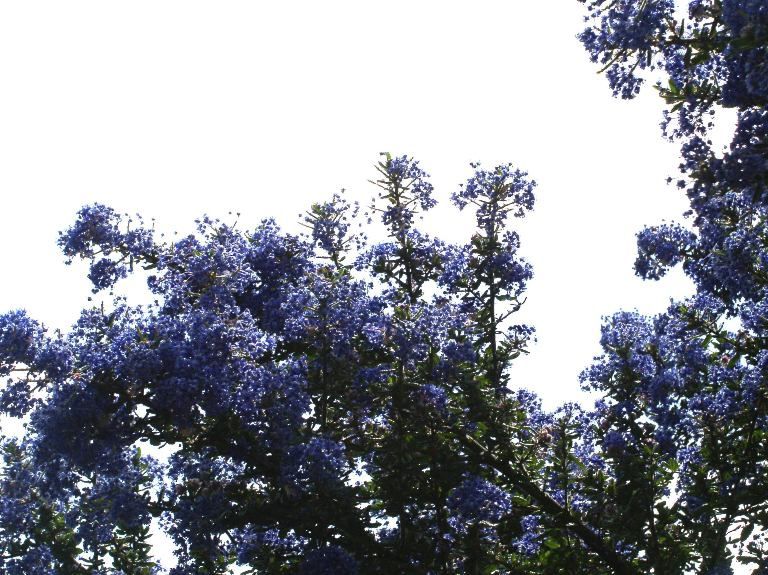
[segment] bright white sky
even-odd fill
[[[521,319],[538,327],[539,344],[513,368],[514,382],[540,392],[549,406],[580,397],[577,376],[598,350],[600,317],[626,307],[654,313],[691,289],[680,273],[654,285],[633,277],[634,235],[644,224],[678,217],[685,208],[684,196],[664,182],[677,166],[677,148],[662,141],[659,128],[662,104],[652,91],[633,103],[615,100],[574,36],[580,30],[583,5],[575,1],[410,1],[156,2],[27,2],[0,4],[0,192],[0,250],[4,271],[0,289],[0,310],[22,307],[50,326],[65,328],[73,322],[91,292],[82,268],[66,267],[55,243],[58,231],[68,226],[81,205],[97,201],[156,220],[158,230],[188,232],[195,216],[240,211],[244,228],[269,215],[294,231],[298,213],[341,188],[364,202],[375,190],[368,182],[380,151],[412,155],[432,174],[443,207],[425,222],[429,230],[451,241],[469,236],[469,218],[455,216],[447,206],[450,193],[471,173],[467,162],[478,160],[489,166],[510,160],[539,181],[536,211],[518,229],[535,274]]]

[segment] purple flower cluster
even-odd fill
[[[677,127],[668,134],[689,137],[696,133],[705,133],[712,122],[707,116],[716,104],[741,108],[766,105],[768,94],[768,54],[764,48],[768,30],[768,14],[763,0],[693,0],[688,3],[688,21],[680,17],[681,11],[674,0],[650,0],[593,1],[579,0],[588,6],[587,27],[579,36],[593,62],[601,64],[615,95],[630,99],[637,94],[647,72],[662,69],[669,79],[657,82],[657,88],[673,108],[664,123],[668,127],[677,111]]]
[[[301,490],[306,491],[314,489],[328,490],[339,489],[350,472],[344,446],[330,439],[314,437],[307,444],[297,446],[289,450],[284,465],[283,473],[286,481]]]
[[[430,209],[435,206],[436,202],[432,196],[434,189],[429,180],[429,175],[421,169],[418,162],[406,156],[393,157],[386,153],[386,160],[379,163],[377,168],[382,178],[375,183],[382,189],[378,197],[381,203],[372,205],[372,210],[381,214],[381,220],[389,231],[391,236],[402,243],[403,237],[413,225],[416,214]]]
[[[537,515],[526,515],[520,522],[520,526],[524,534],[513,543],[513,547],[519,552],[524,555],[535,555],[540,549],[542,544],[541,539],[540,527],[541,517]]]
[[[614,458],[618,458],[624,455],[627,444],[627,440],[623,434],[617,431],[610,431],[603,437],[603,448],[607,456]]]
[[[722,0],[722,19],[733,41],[724,52],[728,70],[728,78],[723,88],[723,100],[726,105],[743,107],[752,105],[759,106],[768,104],[768,56],[765,45],[768,38],[768,8],[762,0]]]
[[[645,279],[659,279],[666,273],[669,268],[683,261],[684,257],[695,249],[696,239],[693,233],[677,224],[646,228],[638,234],[637,241],[639,256],[635,263],[635,270],[637,274]]]
[[[666,29],[668,21],[673,18],[675,4],[673,0],[620,0],[616,1],[596,0],[579,0],[587,5],[589,26],[579,37],[593,62],[601,64],[605,70],[614,95],[632,99],[639,91],[642,81],[637,72],[653,68],[658,64],[657,55],[659,41]]]
[[[447,504],[450,513],[449,522],[453,530],[460,534],[466,534],[469,526],[474,525],[482,526],[487,536],[491,537],[493,532],[490,528],[496,524],[512,511],[512,504],[511,495],[496,485],[481,477],[475,476],[468,476],[463,482],[454,489],[448,497]]]
[[[41,329],[38,323],[27,316],[24,311],[19,310],[0,315],[0,360],[2,368],[6,374],[14,364],[19,363],[31,364],[34,360],[34,348],[40,335]]]
[[[476,216],[479,229],[484,229],[490,226],[503,226],[509,213],[516,217],[522,217],[527,212],[533,209],[534,201],[533,191],[536,186],[536,182],[528,178],[527,172],[522,171],[509,164],[502,164],[491,170],[482,169],[479,163],[470,164],[475,172],[452,198],[455,205],[462,209],[471,203],[478,207]]]
[[[449,400],[444,389],[434,384],[425,384],[420,387],[413,395],[417,406],[426,412],[431,414],[444,415],[447,413]]]
[[[91,261],[89,276],[96,291],[111,287],[119,280],[126,277],[135,262],[154,263],[156,257],[152,232],[142,227],[140,218],[138,228],[130,230],[131,220],[125,221],[126,231],[121,231],[120,227],[124,222],[123,218],[111,208],[100,204],[83,207],[79,212],[77,222],[68,230],[60,234],[58,242],[64,254],[71,260],[76,257],[85,258]]]
[[[301,564],[299,570],[300,575],[357,575],[358,571],[357,563],[353,557],[340,547],[336,546],[329,546],[313,550],[308,553]]]
[[[309,229],[312,242],[323,250],[332,261],[340,263],[343,258],[343,253],[349,248],[349,244],[354,243],[359,250],[364,241],[364,236],[350,236],[349,231],[351,225],[350,220],[354,220],[358,216],[359,208],[357,203],[351,204],[338,194],[334,194],[333,198],[327,202],[313,204],[310,209],[304,217],[303,225]]]
[[[263,557],[283,559],[293,556],[299,556],[307,542],[298,537],[293,533],[281,534],[279,529],[273,528],[262,530],[249,526],[235,536],[238,563],[246,565],[259,561]]]
[[[420,208],[425,211],[435,206],[436,202],[432,196],[434,188],[429,181],[429,176],[425,171],[421,169],[418,162],[404,155],[405,156],[396,157],[388,160],[385,166],[386,173],[396,185],[402,188],[407,188],[419,204]]]
[[[21,311],[17,311],[0,315],[0,376],[9,376],[4,389],[0,390],[0,407],[9,415],[16,417],[24,416],[38,400],[34,394],[48,382],[61,382],[69,376],[73,366],[73,351],[69,343],[60,336],[53,338],[47,336],[44,328]]]
[[[440,276],[445,245],[442,241],[415,230],[410,229],[400,235],[395,241],[379,243],[360,254],[355,264],[358,270],[366,269],[382,282],[389,285],[388,297],[405,297],[412,298],[422,293],[424,285],[430,281],[435,281]],[[409,289],[403,295],[401,288],[407,283]]]

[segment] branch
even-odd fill
[[[601,537],[552,498],[530,479],[507,462],[501,460],[494,455],[484,446],[465,432],[458,432],[458,439],[462,444],[476,454],[480,455],[484,461],[509,480],[519,489],[534,500],[543,510],[580,538],[583,543],[619,575],[639,575],[639,571],[622,557]]]

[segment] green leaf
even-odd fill
[[[751,535],[754,530],[755,526],[755,524],[754,523],[750,523],[745,526],[741,533],[739,540],[742,542],[746,541]]]
[[[548,548],[549,549],[555,550],[560,548],[561,544],[558,540],[550,538],[544,541],[544,546]]]

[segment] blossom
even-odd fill
[[[507,492],[487,480],[477,476],[467,476],[463,482],[452,491],[448,498],[447,505],[450,513],[449,522],[452,528],[459,534],[466,534],[469,525],[474,524],[486,526],[496,524],[512,510],[511,497]],[[492,531],[488,529],[483,529],[487,536],[492,537]]]

